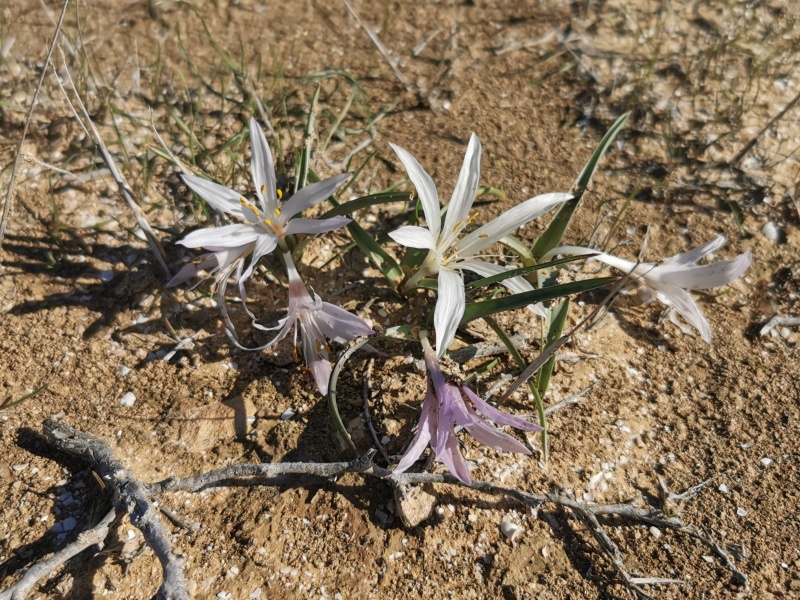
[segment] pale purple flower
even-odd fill
[[[437,355],[442,356],[452,341],[465,310],[465,296],[463,270],[470,270],[483,277],[499,274],[510,269],[485,260],[478,254],[507,235],[555,206],[572,198],[571,194],[561,193],[543,194],[516,205],[491,222],[460,238],[461,233],[474,217],[469,215],[478,185],[480,173],[481,144],[474,132],[470,139],[460,174],[448,206],[443,226],[440,217],[440,203],[435,183],[411,154],[399,146],[391,145],[404,165],[419,195],[427,226],[404,226],[389,234],[394,241],[405,246],[430,250],[419,270],[406,284],[412,286],[421,278],[438,274],[438,296],[434,314],[434,328],[436,332]],[[503,280],[501,284],[514,293],[530,291],[534,288],[523,278],[519,276]]]
[[[500,451],[507,451],[530,455],[531,451],[514,438],[496,428],[479,416],[478,411],[491,422],[529,431],[542,431],[540,426],[504,412],[486,403],[466,385],[447,381],[440,368],[437,357],[424,334],[421,338],[428,375],[428,384],[416,435],[393,472],[402,473],[418,460],[426,446],[430,446],[438,460],[442,462],[452,474],[467,485],[471,483],[469,468],[459,450],[455,427],[460,426],[469,432],[476,441]]]
[[[294,329],[294,345],[297,346],[297,330],[299,326],[304,358],[322,395],[327,394],[331,370],[329,341],[340,343],[346,343],[358,337],[371,335],[375,332],[359,317],[332,304],[322,301],[316,293],[311,294],[302,280],[290,256],[287,252],[284,256],[288,279],[288,308],[286,316],[280,320],[276,327],[266,327],[253,323],[257,328],[266,331],[278,331],[274,338],[265,344],[256,348],[246,348],[239,343],[230,325],[228,331],[231,338],[238,347],[248,350],[262,350],[273,346]]]
[[[709,289],[729,284],[743,274],[752,263],[752,254],[749,250],[732,259],[704,265],[696,264],[705,256],[723,247],[726,242],[725,236],[719,236],[697,248],[675,256],[659,264],[649,263],[637,263],[605,253],[600,253],[591,257],[625,273],[630,273],[632,278],[644,286],[645,301],[650,301],[654,297],[667,306],[675,308],[685,320],[696,328],[705,342],[709,343],[713,340],[710,326],[696,302],[686,290],[695,289]],[[598,251],[583,247],[563,246],[550,251],[547,256],[593,254]]]
[[[342,174],[300,189],[283,204],[277,187],[273,159],[266,139],[256,120],[250,118],[250,138],[252,149],[251,174],[256,194],[256,202],[250,202],[237,192],[214,182],[189,174],[182,174],[183,181],[213,208],[245,222],[202,229],[189,234],[177,243],[192,248],[202,247],[212,251],[200,265],[218,268],[217,282],[228,276],[239,262],[251,256],[248,266],[239,275],[239,283],[250,277],[259,259],[279,246],[284,249],[284,236],[295,234],[316,234],[332,231],[349,223],[351,219],[344,217],[321,219],[294,218],[304,210],[314,206],[326,199],[349,178],[351,174]],[[174,285],[191,277],[198,269],[189,267],[182,270],[170,283]]]

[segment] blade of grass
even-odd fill
[[[550,309],[551,321],[545,340],[545,351],[562,336],[563,330],[568,312],[569,302],[569,298],[565,298],[562,302]],[[537,378],[536,385],[539,395],[543,398],[546,394],[555,364],[556,355],[553,353],[540,371]]]

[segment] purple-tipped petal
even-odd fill
[[[431,441],[435,433],[438,421],[437,414],[438,404],[434,395],[432,386],[429,384],[427,388],[425,399],[422,406],[421,412],[416,434],[394,471],[396,473],[400,473],[404,472],[418,460],[425,448]]]
[[[509,414],[494,407],[483,400],[467,386],[461,386],[461,389],[479,412],[492,422],[528,431],[542,431],[542,427],[519,417]]]
[[[440,452],[436,452],[437,459],[441,461],[453,475],[467,485],[471,485],[471,479],[469,469],[463,457],[460,453],[456,436],[448,431]]]

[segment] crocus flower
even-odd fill
[[[358,337],[375,334],[373,330],[360,318],[332,304],[322,301],[316,293],[310,294],[296,269],[290,254],[286,253],[284,257],[288,279],[288,312],[275,327],[267,327],[253,323],[257,328],[266,331],[278,331],[274,338],[265,344],[256,348],[243,347],[236,337],[226,313],[226,320],[229,324],[227,332],[236,346],[246,350],[262,350],[273,346],[294,329],[294,345],[297,346],[297,330],[299,325],[305,363],[310,369],[321,395],[326,395],[331,371],[329,340],[341,343],[346,343]]]
[[[732,259],[705,265],[696,264],[705,256],[723,247],[726,242],[725,236],[719,236],[697,248],[675,256],[659,264],[649,263],[638,263],[601,252],[592,258],[631,275],[631,278],[643,285],[646,301],[650,301],[653,296],[666,305],[674,308],[692,325],[697,329],[705,342],[710,343],[712,339],[711,328],[696,302],[686,290],[693,289],[709,289],[725,285],[735,280],[747,270],[752,262],[752,254],[750,250]],[[562,246],[551,251],[547,256],[593,254],[598,251],[587,248],[570,246]]]
[[[431,446],[437,459],[443,463],[452,474],[467,485],[471,483],[469,469],[459,449],[454,426],[462,426],[480,443],[498,450],[530,455],[531,451],[511,436],[499,430],[477,414],[482,413],[489,421],[529,431],[541,431],[542,427],[501,411],[485,402],[466,385],[446,381],[438,363],[437,356],[423,334],[421,338],[428,375],[428,384],[417,432],[394,472],[403,473],[420,457],[426,446]]]
[[[513,207],[491,222],[460,238],[461,233],[474,217],[469,215],[479,182],[481,145],[474,132],[470,139],[460,174],[449,204],[443,226],[440,217],[440,203],[436,187],[431,178],[409,152],[397,146],[392,147],[404,165],[419,195],[427,226],[404,226],[389,234],[394,241],[405,246],[430,250],[419,270],[406,285],[412,286],[423,277],[438,275],[438,298],[434,313],[434,326],[437,338],[437,355],[442,356],[452,341],[465,309],[465,296],[463,270],[470,270],[484,277],[506,272],[507,268],[482,259],[477,254],[556,205],[571,199],[571,195],[564,193],[549,193],[532,198]],[[533,290],[532,286],[521,276],[504,279],[501,284],[515,293]]]
[[[335,230],[349,223],[351,219],[344,217],[321,219],[293,218],[304,210],[316,205],[327,198],[349,178],[350,174],[343,174],[308,186],[299,190],[282,205],[280,193],[276,186],[276,178],[272,155],[264,135],[256,120],[250,118],[250,138],[252,149],[251,174],[256,194],[256,202],[250,202],[235,191],[214,182],[189,174],[182,174],[183,181],[216,210],[241,219],[244,223],[202,229],[189,234],[178,243],[191,248],[205,247],[217,256],[216,263],[220,266],[217,281],[230,274],[232,265],[251,255],[250,263],[242,273],[240,281],[248,279],[259,259],[281,245],[286,235],[297,234],[316,234]],[[187,278],[193,272],[189,269],[175,277],[171,283]]]

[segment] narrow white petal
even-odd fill
[[[561,246],[550,251],[546,256],[546,260],[559,255],[579,256],[584,255],[597,254],[590,259],[597,260],[606,264],[627,274],[636,268],[634,275],[640,275],[648,272],[656,266],[650,263],[642,263],[637,267],[635,262],[585,247],[569,246]]]
[[[406,168],[408,174],[418,193],[422,205],[428,228],[436,239],[438,238],[440,230],[440,203],[437,190],[432,179],[413,156],[409,152],[402,148],[391,143],[390,145]]]
[[[703,340],[709,344],[712,340],[712,332],[709,323],[705,318],[696,302],[688,292],[681,288],[673,285],[663,284],[659,284],[656,289],[658,293],[658,298],[664,303],[674,307],[688,323],[694,326],[700,333]]]
[[[459,261],[454,265],[450,265],[456,268],[471,270],[482,277],[488,277],[507,272],[512,269],[475,258]],[[517,293],[531,291],[534,289],[530,283],[520,276],[503,279],[500,283],[512,292]]]
[[[703,245],[697,248],[675,256],[663,262],[661,266],[680,266],[691,265],[697,262],[708,254],[717,250],[723,247],[727,241],[725,237],[720,235]]]
[[[473,133],[470,138],[464,160],[457,183],[454,189],[450,202],[447,207],[447,212],[444,225],[444,234],[448,236],[453,235],[465,225],[474,200],[479,181],[480,173],[481,145],[477,135]]]
[[[183,174],[181,176],[186,185],[201,197],[214,209],[224,213],[233,215],[243,218],[241,201],[240,203],[241,195],[234,191],[217,183],[189,174]]]
[[[353,220],[347,217],[336,216],[328,219],[319,219],[297,218],[290,220],[285,232],[288,235],[303,233],[304,234],[320,234],[338,229],[350,223]]]
[[[277,245],[277,237],[267,234],[263,234],[256,242],[250,262],[250,263],[240,279],[245,280],[249,279],[259,259],[263,256],[273,251]]]
[[[447,269],[440,269],[438,277],[438,295],[434,315],[434,325],[436,333],[437,351],[437,357],[441,357],[447,350],[454,338],[457,328],[465,311],[465,295],[463,278],[460,273]]]
[[[281,213],[281,217],[285,222],[305,210],[320,203],[330,197],[351,175],[350,173],[344,173],[328,179],[312,184],[301,189],[294,194],[284,205]]]
[[[564,193],[550,193],[535,197],[513,207],[492,221],[464,237],[458,244],[459,252],[466,256],[470,256],[498,241],[512,231],[522,226],[557,205],[571,199],[572,195]]]
[[[709,289],[729,284],[740,276],[748,269],[752,262],[752,254],[749,250],[733,259],[702,266],[666,267],[658,267],[653,270],[653,276],[663,283],[677,286],[686,289]]]
[[[427,228],[416,226],[403,226],[396,230],[389,233],[390,238],[399,244],[408,247],[433,250],[435,247],[436,241],[432,233]]]
[[[261,208],[265,211],[273,211],[277,208],[276,179],[273,157],[263,131],[255,118],[251,117],[249,123],[252,154],[251,163],[251,175],[258,197],[261,202]]]
[[[189,248],[205,247],[209,249],[216,248],[232,248],[242,246],[255,241],[264,233],[262,229],[246,224],[233,224],[220,227],[210,227],[194,231],[190,233],[177,243]]]

